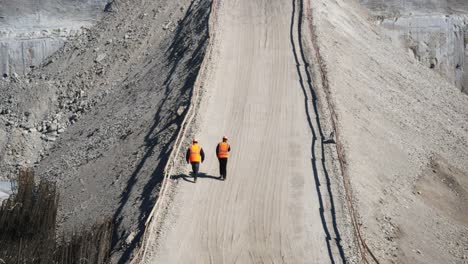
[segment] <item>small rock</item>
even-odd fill
[[[103,54],[100,54],[96,57],[95,62],[99,63],[106,58],[106,54],[105,53],[101,53]]]
[[[95,73],[97,74],[95,75],[102,75],[104,71],[105,70],[101,67],[102,68],[98,68]]]
[[[114,1],[111,1],[107,3],[104,8],[104,12],[115,12],[117,11],[115,5]]]
[[[34,126],[32,124],[24,123],[19,126],[22,128],[28,130],[32,128]]]
[[[13,73],[11,77],[11,80],[14,82],[20,82],[19,75],[17,73]]]
[[[41,139],[42,139],[49,142],[53,142],[56,141],[56,137],[49,136],[43,135],[42,134]]]
[[[54,132],[58,130],[58,125],[55,123],[53,123],[48,127],[47,132]]]
[[[61,134],[65,132],[65,129],[61,128],[56,131],[58,132],[56,133]]]
[[[71,115],[69,119],[70,121],[74,121],[78,120],[78,115],[76,114],[72,114],[74,115]]]
[[[180,106],[177,111],[177,115],[180,116],[184,113],[185,109],[185,107],[184,106]]]
[[[50,59],[49,59],[45,65],[46,66],[52,64],[52,63],[56,61],[54,60],[56,59],[52,58]]]
[[[135,232],[132,231],[126,239],[125,242],[127,245],[130,245],[133,241],[135,237],[136,233],[135,235]]]
[[[163,26],[163,30],[168,30],[171,23],[171,21],[170,21],[165,25]]]

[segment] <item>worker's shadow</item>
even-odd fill
[[[187,182],[194,183],[193,172],[190,172],[189,175],[183,174],[175,175],[170,178],[172,179],[181,179]],[[221,178],[219,177],[212,176],[205,173],[199,173],[198,176],[198,178],[205,178],[217,180],[221,181]]]

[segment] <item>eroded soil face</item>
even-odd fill
[[[58,214],[59,230],[65,232],[86,227],[104,218],[113,218],[115,226],[112,262],[126,263],[139,243],[147,216],[154,204],[167,159],[190,100],[192,88],[204,57],[208,39],[207,22],[210,11],[210,1],[192,1],[188,0],[172,1],[129,1],[122,0],[99,23],[70,40],[56,53],[26,76],[21,76],[0,81],[0,177],[14,177],[19,167],[34,167],[36,177],[56,181],[60,192],[60,205]]]
[[[423,201],[428,205],[439,210],[448,217],[468,227],[468,175],[464,174],[463,172],[452,166],[445,160],[438,158],[434,158],[418,180],[415,186],[415,190],[420,196]]]
[[[70,0],[43,0],[39,1],[29,0],[16,0],[14,1],[3,1],[0,5],[0,67],[1,75],[23,75],[29,72],[31,68],[36,67],[48,57],[61,48],[68,37],[74,36],[80,32],[82,27],[90,27],[98,21],[103,15],[107,0],[82,0],[78,1]]]

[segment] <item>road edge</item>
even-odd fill
[[[217,13],[219,9],[219,0],[211,0],[210,15],[208,25],[208,44],[206,52],[193,88],[193,92],[189,107],[186,113],[175,142],[172,149],[167,163],[164,169],[164,178],[155,205],[150,213],[146,222],[142,242],[137,252],[130,263],[133,264],[141,263],[145,260],[146,254],[154,233],[153,230],[160,230],[165,216],[169,207],[174,189],[178,185],[170,179],[174,170],[179,164],[177,162],[180,155],[180,151],[182,146],[186,140],[194,132],[191,127],[196,121],[197,114],[203,94],[202,93],[204,83],[207,78],[209,68],[208,66],[211,62],[213,58],[213,47],[216,37],[216,26],[218,18]]]
[[[308,28],[307,34],[310,39],[303,39],[306,45],[310,43],[309,47],[310,51],[310,56],[314,62],[311,66],[314,72],[313,77],[320,93],[325,96],[319,96],[321,103],[321,108],[327,110],[329,117],[326,122],[335,133],[335,147],[333,153],[329,153],[337,158],[339,165],[339,175],[335,175],[341,178],[341,183],[344,193],[343,193],[345,201],[343,205],[348,212],[347,216],[352,226],[352,233],[354,237],[353,241],[350,245],[350,251],[355,250],[357,259],[355,261],[361,260],[361,263],[369,263],[368,254],[374,263],[380,263],[367,244],[361,229],[362,221],[357,210],[355,208],[356,202],[354,196],[348,168],[347,156],[343,142],[341,138],[340,127],[339,122],[340,118],[336,110],[335,104],[328,80],[328,66],[322,56],[318,39],[319,37],[316,30],[316,25],[314,21],[314,13],[309,0],[305,0],[306,4],[304,14],[303,22],[307,24]]]

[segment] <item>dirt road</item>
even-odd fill
[[[202,176],[195,185],[191,178],[180,175],[180,184],[160,232],[155,235],[157,242],[151,243],[146,253],[145,263],[341,263],[344,257],[334,239],[337,235],[331,226],[336,223],[326,217],[330,198],[322,196],[326,189],[315,182],[322,177],[321,168],[313,163],[312,153],[320,153],[321,144],[313,144],[313,133],[320,140],[317,128],[313,129],[315,117],[306,81],[303,65],[298,42],[298,28],[299,12],[298,3],[292,1],[270,0],[240,0],[223,2],[219,8],[216,41],[213,48],[215,53],[205,87],[205,93],[199,111],[203,113],[198,138],[208,157],[201,167]],[[229,135],[232,148],[226,181],[219,181],[218,162],[215,155],[215,148],[222,135]],[[325,213],[321,213],[320,206],[325,207]]]

